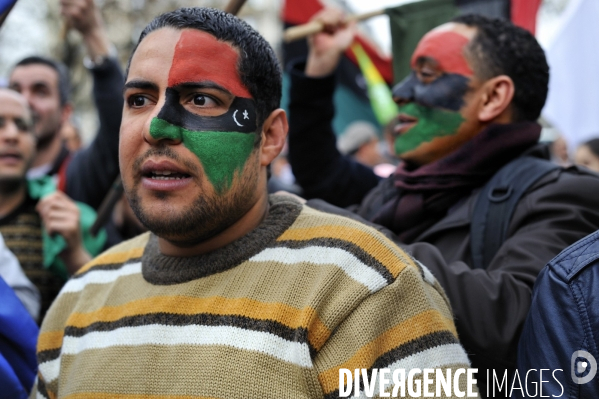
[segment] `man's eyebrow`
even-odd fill
[[[128,82],[124,84],[123,92],[129,89],[135,88],[140,89],[144,89],[158,91],[158,86],[154,83],[148,81],[142,80],[133,80]]]
[[[228,90],[222,86],[212,81],[201,81],[199,82],[185,82],[179,83],[173,86],[173,89],[177,90],[188,89],[204,89],[206,88],[215,89],[229,95],[233,94]]]

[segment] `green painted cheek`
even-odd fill
[[[218,193],[222,194],[231,187],[235,174],[240,176],[247,161],[254,147],[255,133],[199,131],[191,131],[157,118],[153,118],[150,129],[150,135],[155,139],[166,139],[181,140],[186,147],[197,156],[201,163],[208,179]]]
[[[447,111],[436,108],[425,107],[414,103],[410,103],[399,107],[399,113],[401,113],[418,118],[418,123],[405,133],[398,137],[395,141],[395,152],[399,155],[414,150],[424,143],[429,142],[436,138],[455,134],[465,119],[457,112]]]

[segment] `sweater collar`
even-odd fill
[[[302,205],[296,200],[288,196],[282,196],[270,195],[269,200],[270,207],[267,215],[259,226],[246,235],[227,245],[212,252],[192,257],[177,257],[164,255],[159,251],[158,238],[155,234],[151,233],[149,240],[142,257],[142,273],[145,280],[156,285],[169,285],[183,283],[228,270],[249,259],[271,244],[293,224],[301,211]]]

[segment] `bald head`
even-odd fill
[[[0,89],[0,194],[13,191],[20,187],[24,184],[26,173],[32,162],[35,154],[36,139],[33,130],[33,122],[32,113],[25,98],[17,92],[7,89]]]
[[[19,93],[9,89],[5,88],[0,88],[0,117],[4,117],[5,113],[9,111],[9,107],[16,109],[14,110],[21,109],[20,114],[22,115],[22,119],[26,122],[30,129],[32,128],[33,120],[32,113],[27,101],[24,96]]]

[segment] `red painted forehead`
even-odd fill
[[[176,45],[168,81],[169,87],[188,82],[200,82],[211,81],[225,88],[235,96],[247,98],[253,98],[248,90],[242,83],[237,70],[239,55],[229,44],[218,40],[213,36],[205,32],[193,29],[183,30]]]
[[[463,35],[450,31],[433,31],[428,33],[422,38],[413,54],[411,61],[411,65],[414,70],[417,60],[422,57],[432,58],[438,63],[443,72],[448,73],[454,73],[471,77],[473,73],[463,54],[464,47],[469,43],[469,39]]]

